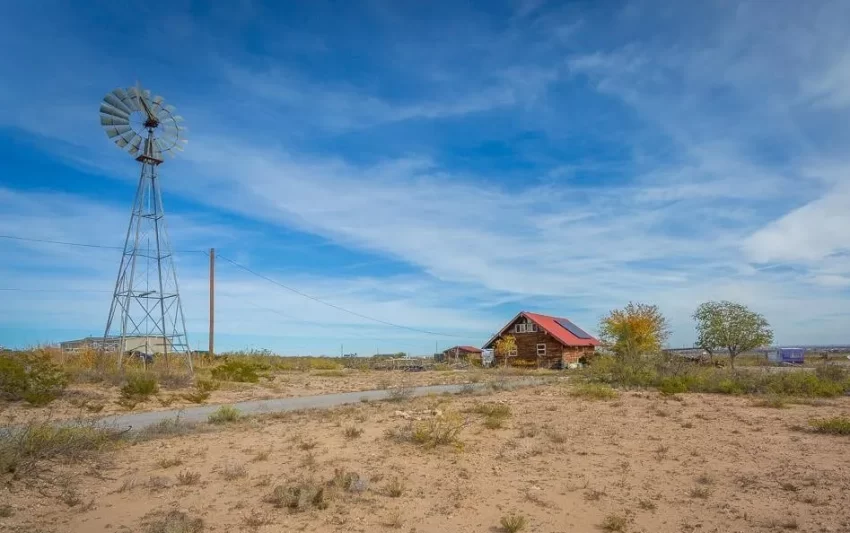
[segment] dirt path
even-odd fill
[[[346,393],[331,394],[249,401],[231,404],[243,414],[256,414],[292,411],[304,409],[329,408],[341,405],[359,403],[365,400],[374,401],[386,399],[392,394],[392,390],[372,390]],[[121,428],[131,427],[134,431],[177,416],[186,421],[193,422],[205,421],[209,415],[218,409],[221,405],[206,405],[192,408],[124,414],[106,417],[99,419],[104,424]],[[483,383],[474,385],[441,385],[414,387],[410,389],[410,396],[421,396],[446,393],[455,394],[471,386],[477,389],[484,388]],[[533,384],[536,380],[511,381],[511,385]]]

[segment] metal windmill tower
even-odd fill
[[[151,92],[138,86],[125,89],[117,88],[106,95],[100,107],[100,119],[107,136],[139,162],[141,171],[103,340],[103,348],[115,347],[120,365],[126,352],[164,353],[167,365],[169,353],[182,354],[191,373],[192,363],[172,251],[167,233],[158,174],[158,169],[166,153],[173,158],[174,152],[183,150],[185,129],[180,124],[183,119],[174,113],[174,106],[165,105],[162,96],[151,97]]]

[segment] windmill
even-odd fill
[[[183,118],[174,113],[175,107],[166,104],[161,96],[151,97],[151,92],[138,86],[126,89],[118,88],[107,94],[100,107],[100,121],[108,137],[139,162],[141,170],[103,340],[103,349],[115,346],[120,367],[126,352],[164,353],[167,366],[169,353],[184,354],[188,370],[192,372],[192,362],[172,251],[167,232],[157,169],[166,155],[173,157],[175,152],[183,150],[185,129],[181,124]]]

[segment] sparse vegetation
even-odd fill
[[[516,514],[511,514],[504,516],[500,519],[500,523],[503,530],[508,533],[516,533],[523,530],[526,526],[527,520],[524,515]]]
[[[599,527],[604,531],[609,532],[625,532],[628,523],[627,519],[623,516],[615,514],[610,514],[605,517]]]
[[[59,366],[52,363],[48,357],[34,353],[18,353],[9,355],[0,355],[0,398],[12,401],[23,400],[30,404],[38,406],[47,404],[53,401],[63,392],[68,382],[68,377]]]
[[[144,521],[145,529],[145,533],[202,533],[204,530],[204,521],[200,518],[192,518],[187,513],[175,510],[164,513],[158,512],[147,516]]]
[[[187,469],[180,472],[176,476],[178,484],[186,486],[195,485],[199,483],[201,476],[199,472],[192,471]]]
[[[223,424],[237,421],[241,416],[239,410],[230,405],[223,405],[214,412],[208,416],[208,422],[212,424]]]
[[[397,440],[411,442],[430,449],[441,446],[453,445],[458,448],[462,446],[458,436],[466,425],[466,421],[457,413],[446,413],[441,416],[436,416],[429,419],[410,423],[402,428],[387,431],[387,437]]]
[[[160,459],[157,463],[160,468],[165,469],[171,468],[177,466],[183,465],[183,460],[178,457],[171,457],[169,458],[164,458]]]
[[[241,358],[233,358],[228,360],[216,367],[212,368],[210,372],[213,379],[220,381],[225,381],[251,383],[258,383],[260,376],[260,366],[252,361]]]
[[[503,427],[504,423],[511,415],[511,410],[509,405],[496,403],[487,403],[483,404],[480,404],[474,407],[473,412],[484,416],[484,426],[489,429],[498,429]]]
[[[348,438],[349,440],[359,438],[362,434],[364,430],[362,428],[358,428],[354,426],[348,426],[344,429],[343,434],[347,440]]]
[[[640,499],[638,502],[638,506],[640,509],[647,510],[654,510],[658,507],[657,506],[652,500],[648,499]]]
[[[607,385],[594,383],[584,383],[571,388],[570,393],[571,396],[592,400],[600,400],[605,401],[617,398],[618,394],[614,389]]]
[[[2,504],[1,506],[0,504],[0,518],[6,518],[10,517],[14,515],[14,508],[10,505],[6,504]]]
[[[123,398],[131,399],[137,401],[145,401],[158,392],[159,388],[157,377],[151,373],[134,373],[127,376],[126,382],[121,388],[121,393]]]
[[[56,427],[47,422],[34,422],[17,429],[0,432],[0,473],[13,473],[18,478],[36,470],[40,464],[50,461],[81,461],[95,456],[101,452],[112,448],[121,438],[121,434],[113,430],[101,427],[93,423],[74,426]]]
[[[405,488],[404,482],[399,478],[395,476],[388,484],[385,489],[388,496],[395,498],[402,496],[404,492]]]
[[[710,496],[711,492],[710,488],[703,486],[695,487],[690,490],[688,494],[692,498],[706,499]]]
[[[221,468],[221,472],[222,476],[225,480],[232,481],[236,479],[242,478],[247,476],[247,470],[244,465],[231,463],[227,463]]]
[[[834,417],[809,420],[809,424],[813,431],[819,433],[823,433],[837,435],[850,435],[850,417],[842,416],[836,416]]]

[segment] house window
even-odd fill
[[[546,354],[546,344],[544,343],[539,343],[541,344],[537,344],[537,356],[545,356]]]
[[[518,348],[514,347],[513,348],[509,350],[508,356],[511,357],[516,357],[518,354],[517,349]]]
[[[526,329],[527,332],[538,332],[536,324],[532,323],[528,323]]]
[[[518,323],[515,325],[515,329],[516,333],[525,333],[526,331],[526,324],[522,323]]]

